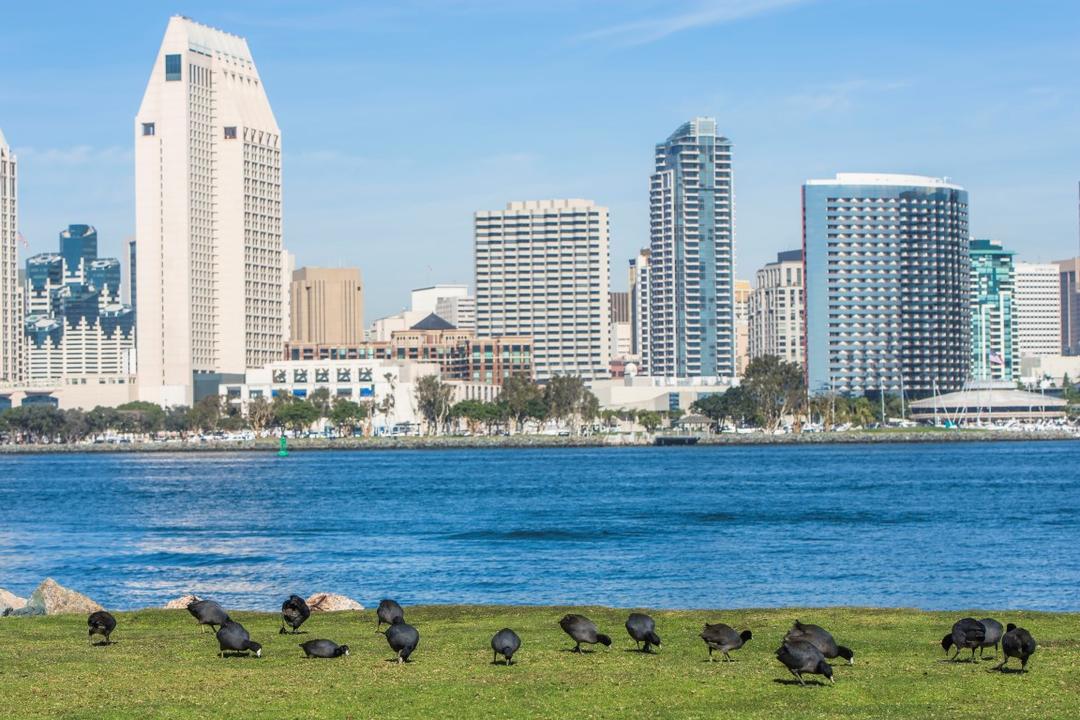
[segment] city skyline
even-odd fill
[[[1076,162],[1080,141],[1068,129],[1079,112],[1069,80],[1080,62],[1066,28],[1078,12],[1062,3],[1034,3],[1022,14],[960,2],[934,11],[935,24],[927,27],[917,11],[879,24],[880,11],[855,2],[814,2],[727,2],[624,5],[621,17],[576,3],[503,8],[486,3],[413,3],[391,9],[278,5],[270,15],[195,2],[179,9],[196,20],[249,38],[285,136],[284,241],[302,265],[357,265],[368,278],[369,318],[401,309],[412,287],[449,282],[472,282],[470,248],[472,212],[516,200],[587,196],[611,208],[612,258],[618,266],[648,244],[648,186],[653,144],[672,127],[696,115],[713,115],[740,157],[736,186],[737,277],[748,277],[799,238],[799,188],[805,179],[858,170],[948,176],[972,192],[972,234],[999,238],[1025,261],[1052,261],[1076,253]],[[146,57],[157,49],[170,9],[122,3],[102,9],[75,8],[45,23],[38,8],[14,8],[7,14],[22,31],[0,53],[0,67],[7,69],[0,93],[0,124],[21,161],[20,221],[30,245],[21,256],[47,251],[57,228],[79,220],[99,227],[105,255],[124,256],[123,241],[134,233],[134,163],[130,129],[147,76]],[[45,49],[89,29],[113,51],[99,63],[84,63],[74,71]],[[534,82],[584,68],[590,80],[566,86],[574,112],[514,101],[530,95]],[[861,53],[910,46],[910,26],[918,21],[924,51],[870,76],[849,62]],[[436,117],[441,132],[405,143],[386,141],[406,117]],[[708,47],[736,70],[669,74]],[[476,97],[513,79],[505,107],[480,109]],[[402,242],[425,256],[416,266],[395,265]],[[949,60],[968,73],[959,89],[952,73],[933,72]],[[650,77],[658,80],[645,107],[636,88]],[[59,109],[79,105],[79,122]],[[954,36],[947,29],[959,21],[967,32]],[[923,102],[935,102],[935,113],[919,113]],[[818,32],[813,40],[799,38],[804,27]],[[472,24],[459,43],[450,36]],[[764,44],[763,35],[792,41]],[[624,290],[621,272],[612,289]],[[378,167],[379,182],[366,179]]]

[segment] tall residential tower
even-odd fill
[[[843,173],[832,179],[810,180],[803,186],[804,264],[808,388],[813,392],[831,388],[842,394],[862,394],[868,391],[925,395],[962,389],[971,365],[970,272],[967,191],[942,179],[912,175]]]
[[[644,366],[652,376],[734,378],[736,374],[736,340],[733,277],[734,253],[734,220],[731,141],[718,134],[715,119],[698,117],[679,127],[666,141],[655,146],[655,170],[650,183],[650,288],[649,345],[642,348]]]
[[[0,382],[14,383],[22,380],[21,361],[22,294],[19,287],[17,255],[17,161],[0,130]]]
[[[165,405],[192,404],[196,385],[262,366],[281,357],[283,338],[281,135],[245,39],[178,16],[171,17],[134,124],[136,169],[137,315],[139,397]]]

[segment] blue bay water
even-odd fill
[[[908,606],[932,609],[997,608],[1080,611],[1080,442],[952,443],[948,444],[333,452],[296,452],[282,460],[272,453],[70,454],[0,457],[0,586],[26,596],[45,575],[88,594],[112,609],[152,606],[191,591],[231,607],[273,609],[290,593],[341,592],[371,607],[386,595],[405,603],[594,604],[675,608],[822,605]]]

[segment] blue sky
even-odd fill
[[[134,227],[132,122],[169,15],[178,12],[248,38],[282,130],[285,150],[285,242],[303,265],[359,265],[365,276],[369,320],[405,306],[409,288],[437,282],[472,282],[472,212],[527,198],[587,197],[612,208],[612,284],[624,288],[626,260],[648,240],[647,189],[654,145],[693,115],[713,115],[735,146],[738,275],[749,278],[761,263],[801,242],[800,187],[803,180],[844,171],[889,171],[948,176],[971,191],[973,233],[1001,238],[1024,259],[1046,261],[1074,254],[1078,247],[1077,182],[1080,177],[1080,4],[1074,2],[971,0],[631,0],[617,1],[409,0],[381,3],[287,2],[143,2],[11,3],[5,7],[0,59],[0,127],[21,157],[21,227],[35,253],[53,248],[58,230],[75,221],[97,225],[106,252],[117,254]]]

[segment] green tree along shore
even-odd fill
[[[0,621],[0,673],[6,718],[205,718],[549,718],[730,718],[802,720],[812,718],[999,718],[1011,720],[1078,717],[1080,710],[1080,614],[969,611],[955,612],[849,608],[712,611],[651,611],[664,646],[657,655],[638,654],[623,627],[628,611],[607,608],[427,606],[406,608],[407,619],[419,629],[422,638],[410,664],[396,665],[383,637],[373,632],[374,611],[314,614],[305,625],[306,635],[279,635],[277,613],[232,612],[263,647],[263,658],[218,658],[214,636],[199,629],[185,610],[120,612],[111,647],[88,647],[84,616],[6,618]],[[955,620],[967,614],[1014,622],[1032,631],[1040,645],[1025,675],[990,671],[996,661],[947,663],[939,642]],[[772,655],[795,618],[823,625],[855,652],[855,665],[834,664],[836,684],[799,687]],[[698,634],[707,620],[753,630],[754,636],[730,663],[710,662]],[[574,645],[556,624],[569,611],[586,614],[614,639],[612,647],[578,655],[567,651]],[[492,664],[490,637],[501,627],[512,627],[523,639],[513,667]],[[317,637],[350,644],[351,656],[332,660],[304,660],[297,644]]]
[[[317,388],[305,398],[282,394],[269,401],[263,398],[250,401],[246,418],[225,397],[205,397],[192,407],[163,408],[147,402],[133,402],[115,408],[97,407],[90,411],[58,409],[47,405],[27,405],[0,412],[0,441],[19,444],[79,442],[104,436],[151,437],[247,432],[262,435],[290,432],[296,436],[317,429],[341,437],[373,435],[377,419],[387,420],[394,413],[394,397],[390,394],[378,403],[331,397],[327,388]],[[454,402],[454,385],[428,375],[415,384],[415,405],[426,435],[493,435],[546,432],[573,435],[636,431],[652,433],[677,421],[683,412],[624,409],[600,409],[598,400],[579,377],[556,376],[542,386],[519,376],[507,378],[493,402],[470,399]],[[721,393],[706,395],[692,404],[690,411],[707,417],[713,430],[757,427],[772,433],[782,426],[798,433],[808,421],[824,431],[842,427],[866,428],[907,417],[907,404],[898,396],[851,397],[833,393],[808,395],[801,368],[771,355],[752,359],[740,384]],[[1080,391],[1066,378],[1061,391],[1074,417],[1080,409]]]

